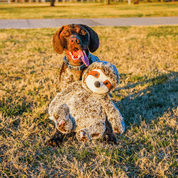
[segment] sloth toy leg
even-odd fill
[[[76,135],[77,139],[80,141],[92,141],[90,140],[101,138],[104,134],[106,130],[105,122],[102,121],[97,123],[93,125],[92,125],[89,127],[85,129],[83,129],[77,132]]]

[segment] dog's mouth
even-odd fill
[[[68,51],[68,56],[70,59],[71,60],[75,63],[82,61],[86,66],[89,66],[89,60],[84,50],[83,51],[77,48],[74,48],[73,51],[69,52]]]

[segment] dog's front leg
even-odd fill
[[[64,134],[63,134],[58,130],[55,128],[55,132],[51,138],[45,143],[48,145],[54,147],[58,147],[62,144],[64,136]]]

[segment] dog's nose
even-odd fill
[[[70,40],[70,44],[79,44],[79,39],[77,38],[71,38]]]
[[[100,87],[100,83],[101,82],[97,81],[95,82],[94,83],[95,87],[99,88]]]

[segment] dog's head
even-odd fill
[[[88,58],[87,59],[88,51],[92,52],[96,51],[99,46],[99,39],[97,33],[89,27],[85,25],[78,24],[78,25],[73,24],[71,25],[66,25],[61,27],[56,33],[53,38],[53,44],[54,48],[57,53],[62,54],[64,50],[65,51],[69,59],[70,60],[75,63],[81,62],[81,61],[87,65],[88,67],[89,63]]]

